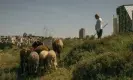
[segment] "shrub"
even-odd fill
[[[0,43],[0,49],[11,48],[12,48],[12,43],[7,43],[3,42],[5,43]]]
[[[96,51],[96,49],[97,42],[95,41],[88,41],[90,42],[87,41],[83,43],[83,44],[75,46],[66,56],[63,60],[65,63],[63,63],[67,66],[69,66],[75,64],[81,60],[84,56],[85,55],[87,54],[83,52],[89,51],[88,52],[88,53],[91,52],[93,52],[95,49]]]
[[[103,55],[99,56],[94,59],[89,61],[85,61],[84,63],[80,64],[78,64],[78,66],[73,72],[73,80],[89,80],[87,79],[91,80],[108,79],[108,78],[118,76],[118,77],[122,75],[123,76],[127,76],[131,77],[133,75],[132,70],[133,72],[133,60],[132,58],[131,60],[131,56],[126,56],[124,57],[120,55],[116,54],[106,54],[108,55]],[[130,60],[127,59],[129,59],[130,57]]]

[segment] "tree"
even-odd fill
[[[86,35],[86,39],[90,39],[90,36],[88,35]]]
[[[23,37],[27,37],[27,33],[23,33]]]
[[[27,36],[31,37],[34,35],[30,34]]]
[[[90,40],[94,40],[95,38],[94,34],[93,36],[92,34],[90,37]]]

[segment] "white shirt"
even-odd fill
[[[102,29],[102,19],[100,17],[99,20],[98,18],[95,26],[95,30],[98,31],[101,29]]]

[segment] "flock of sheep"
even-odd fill
[[[51,50],[48,48],[49,47],[45,45],[39,41],[35,41],[32,45],[32,48],[23,48],[20,52],[20,60],[21,72],[23,73],[27,72],[31,74],[37,73],[41,67],[42,69],[43,67],[43,70],[51,68],[57,69],[57,64],[58,66],[57,62],[57,58],[60,58],[60,54],[63,48],[63,41],[60,39],[55,39],[54,41],[53,39],[52,46],[53,50]]]

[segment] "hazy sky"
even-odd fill
[[[44,37],[44,27],[48,29],[47,30],[52,36],[67,37],[71,37],[78,36],[78,32],[80,28],[85,28],[86,30],[86,34],[89,35],[95,34],[95,30],[94,28],[96,21],[94,17],[95,13],[101,14],[100,15],[102,19],[103,19],[104,23],[109,23],[109,25],[104,28],[104,32],[103,35],[107,35],[112,34],[113,30],[112,23],[113,14],[116,14],[116,8],[121,5],[126,4],[132,4],[133,2],[133,0],[0,0],[0,35],[14,35],[16,34],[21,35],[25,32],[34,34],[35,35],[43,35]]]

